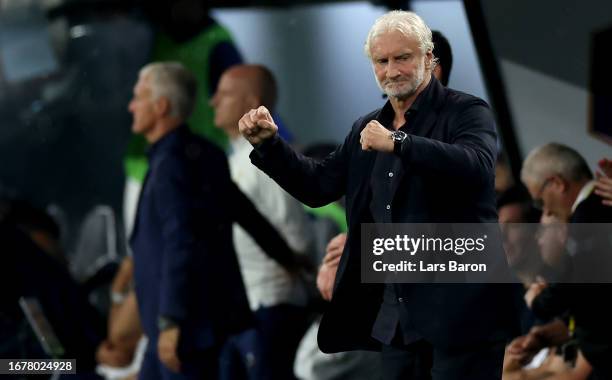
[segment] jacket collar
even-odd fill
[[[187,130],[187,126],[184,124],[182,124],[165,135],[156,142],[149,146],[146,153],[150,162],[154,157],[155,157],[167,151],[173,149],[171,148],[179,144],[180,144],[181,137]]]

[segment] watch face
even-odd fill
[[[406,138],[406,134],[404,132],[400,131],[395,131],[397,132],[393,132],[393,140],[397,142],[401,142],[402,141]]]

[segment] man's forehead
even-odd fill
[[[387,31],[375,37],[372,41],[372,52],[380,52],[392,50],[399,51],[412,52],[418,49],[419,46],[416,38],[411,36],[407,36],[398,31]]]
[[[223,76],[229,78],[233,79],[237,79],[241,81],[255,81],[260,75],[260,71],[255,67],[251,65],[236,65],[226,70]]]
[[[249,70],[242,67],[235,67],[227,70],[222,76],[218,86],[220,88],[227,91],[249,91],[247,92],[253,91],[253,87],[256,82],[256,76],[252,70]]]
[[[134,87],[134,92],[146,92],[150,91],[150,86],[149,82],[148,77],[140,77]]]

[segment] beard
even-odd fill
[[[377,84],[383,93],[390,97],[401,99],[406,99],[414,95],[419,87],[423,83],[425,76],[425,71],[424,62],[421,62],[416,68],[414,76],[410,77],[406,76],[402,76],[398,78],[391,79],[387,79],[380,83],[376,77]]]

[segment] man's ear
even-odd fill
[[[248,107],[248,109],[255,109],[262,105],[262,101],[259,96],[256,95],[252,93],[246,96],[245,101],[245,102]]]
[[[433,70],[433,74],[436,79],[441,80],[442,78],[442,70],[439,64],[437,66],[436,64]]]
[[[155,112],[158,117],[165,117],[169,115],[171,110],[171,106],[169,101],[166,97],[162,96],[156,100],[154,104],[154,108]]]
[[[555,187],[562,192],[566,192],[569,188],[569,182],[565,179],[559,175],[553,175],[551,179],[553,188],[554,187]]]
[[[432,50],[430,50],[425,53],[425,67],[433,71],[434,61],[434,56]]]

